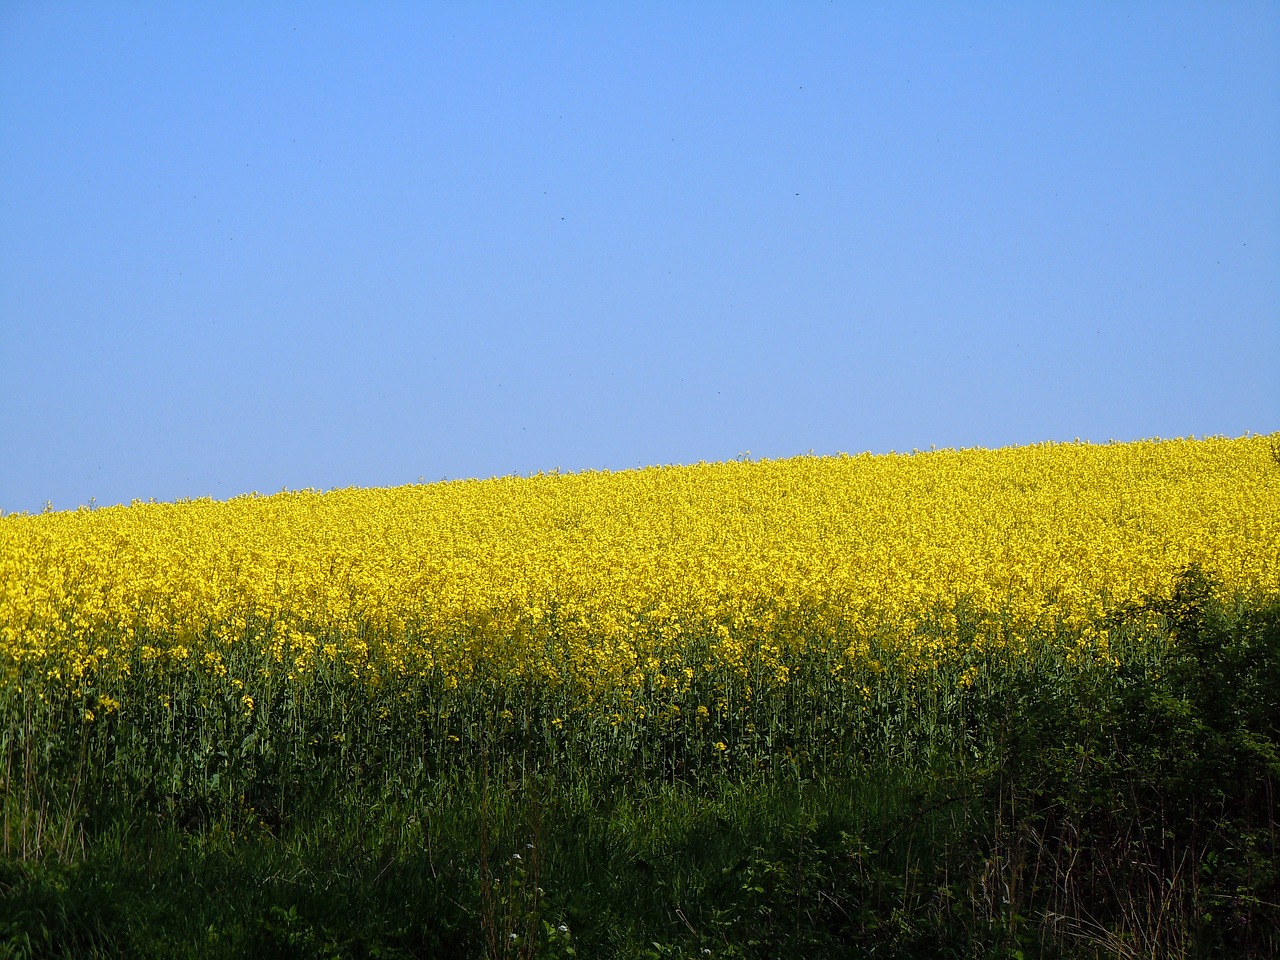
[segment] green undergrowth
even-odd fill
[[[740,714],[708,712],[706,724],[555,725],[528,692],[495,689],[443,716],[410,697],[368,699],[341,685],[311,691],[312,700],[260,697],[252,715],[208,695],[213,688],[164,688],[161,694],[204,709],[157,711],[161,696],[85,724],[83,701],[38,700],[9,688],[2,701],[3,855],[0,859],[0,957],[535,957],[539,958],[1264,957],[1280,955],[1280,837],[1274,797],[1280,778],[1280,605],[1230,597],[1192,568],[1171,595],[1111,613],[1109,658],[1080,661],[1062,637],[1030,638],[1018,657],[995,654],[961,667],[966,681],[942,684],[888,664],[855,702],[811,669],[808,698],[742,693]],[[708,688],[679,706],[686,716],[726,691]]]

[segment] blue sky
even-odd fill
[[[0,509],[10,512],[110,503],[514,474],[793,455],[1260,432],[1280,429],[1280,12],[1275,2],[1137,3],[40,3],[0,2]]]

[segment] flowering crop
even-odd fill
[[[23,663],[70,682],[93,671],[121,669],[135,657],[216,672],[245,644],[299,676],[330,662],[367,681],[428,672],[452,684],[497,674],[589,693],[652,684],[678,687],[707,665],[755,671],[782,683],[797,652],[824,643],[837,670],[873,669],[869,638],[927,666],[946,660],[958,640],[957,612],[979,624],[977,643],[1009,643],[1039,628],[1070,625],[1105,652],[1104,617],[1122,604],[1167,592],[1178,570],[1197,562],[1233,590],[1255,595],[1280,591],[1280,472],[1265,437],[1110,444],[1047,444],[1020,448],[728,463],[442,483],[389,489],[311,491],[0,518],[0,660],[11,674]]]
[[[541,850],[491,859],[489,838],[541,829],[543,809],[576,811],[551,832],[589,838],[590,858],[617,847],[632,874],[638,847],[614,842],[608,796],[632,796],[644,835],[682,836],[686,826],[663,823],[662,783],[716,804],[754,782],[752,824],[796,825],[779,783],[858,814],[836,860],[808,841],[795,865],[751,860],[695,875],[743,881],[751,917],[783,930],[760,896],[773,886],[800,917],[803,890],[880,889],[897,892],[828,900],[843,917],[871,916],[854,903],[909,903],[908,912],[929,913],[911,851],[942,878],[938,903],[997,896],[1023,923],[1039,883],[1057,926],[1068,882],[1120,890],[1132,876],[1155,904],[1119,913],[1164,921],[1209,914],[1171,909],[1182,863],[1200,861],[1208,823],[1223,840],[1221,866],[1248,835],[1219,812],[1192,823],[1194,846],[1171,845],[1170,823],[1202,778],[1213,811],[1272,795],[1262,765],[1273,764],[1274,641],[1264,641],[1280,591],[1280,436],[788,459],[249,497],[0,517],[0,857],[74,859],[95,836],[115,833],[145,851],[153,828],[259,845],[292,836],[388,871],[387,850],[432,867],[441,831],[458,842],[439,862],[459,867],[478,848],[479,912],[489,954],[575,948],[539,887]],[[1212,888],[1212,908],[1258,885],[1225,868]],[[1157,799],[1147,820],[1126,820],[1141,795]],[[1123,854],[1117,873],[1078,849]],[[717,905],[691,933],[734,915]],[[568,885],[617,893],[611,878]],[[454,903],[457,872],[439,874]],[[148,852],[146,884],[159,874]]]

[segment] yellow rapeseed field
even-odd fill
[[[393,488],[294,493],[0,517],[0,661],[6,674],[67,680],[149,659],[216,673],[247,644],[294,676],[334,665],[374,684],[390,676],[431,671],[451,684],[494,675],[591,690],[649,683],[678,687],[706,664],[754,671],[784,684],[795,652],[816,643],[833,650],[832,670],[875,669],[873,650],[893,646],[926,667],[947,658],[969,622],[968,644],[1011,644],[1032,631],[1067,626],[1105,657],[1107,611],[1144,597],[1167,595],[1180,569],[1197,562],[1229,590],[1256,597],[1280,593],[1280,472],[1272,438],[1254,437],[1043,446],[752,461],[441,483]]]

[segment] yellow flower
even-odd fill
[[[807,457],[318,493],[314,491],[95,511],[0,516],[0,668],[40,677],[41,688],[66,689],[107,677],[201,670],[219,678],[232,668],[237,696],[282,667],[301,685],[341,662],[343,679],[374,686],[425,676],[442,696],[457,700],[481,676],[559,691],[606,723],[667,715],[666,703],[696,695],[729,715],[750,682],[757,690],[804,682],[794,664],[829,659],[827,680],[861,692],[871,676],[899,669],[922,677],[938,670],[969,686],[971,655],[1025,650],[1025,637],[1067,626],[1082,638],[1072,657],[1084,665],[1114,662],[1104,624],[1111,612],[1171,593],[1178,570],[1198,562],[1230,592],[1261,598],[1280,596],[1280,481],[1266,436],[1103,445],[1065,444],[883,456]],[[716,689],[707,678],[732,675],[741,685]]]

